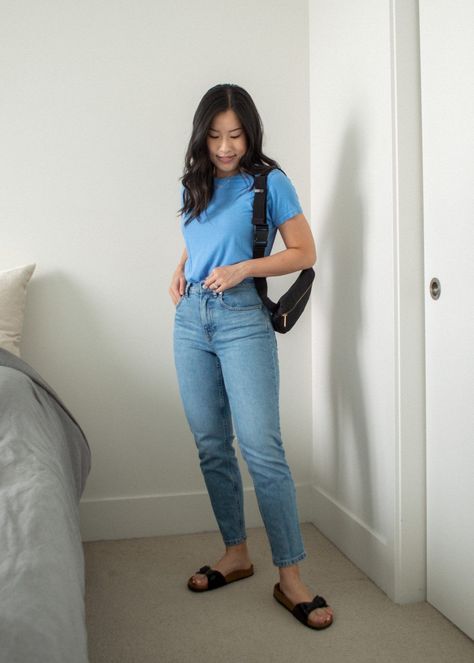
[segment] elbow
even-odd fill
[[[303,264],[302,269],[308,269],[314,266],[317,260],[316,250],[309,251],[311,252],[306,253],[303,260]]]

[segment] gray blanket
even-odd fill
[[[0,347],[0,663],[88,663],[84,600],[84,561],[79,522],[79,503],[91,465],[91,452],[85,436],[79,425],[57,394],[30,365]]]

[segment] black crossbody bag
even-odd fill
[[[259,295],[263,303],[270,312],[273,328],[280,333],[286,333],[292,328],[302,313],[309,299],[315,274],[311,267],[303,270],[287,292],[275,303],[267,297],[267,282],[265,277],[254,277],[254,282]],[[254,188],[253,217],[254,230],[253,243],[253,258],[263,258],[268,239],[268,225],[266,221],[266,207],[267,175],[256,175]]]

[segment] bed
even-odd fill
[[[86,437],[77,422],[56,393],[29,364],[5,349],[0,348],[0,663],[88,663],[84,594],[85,588],[84,559],[79,523],[79,503],[91,465],[91,453]]]

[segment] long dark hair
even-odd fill
[[[202,98],[194,115],[192,133],[185,156],[184,174],[180,179],[184,187],[183,196],[183,205],[177,213],[189,215],[186,222],[190,221],[207,208],[214,191],[214,166],[210,160],[207,144],[208,131],[215,115],[230,109],[234,111],[241,123],[247,139],[247,150],[238,163],[240,174],[264,174],[276,168],[282,170],[278,163],[262,153],[263,124],[254,102],[246,90],[235,84],[226,83],[216,85],[208,90]],[[253,187],[253,177],[250,177],[250,187]]]

